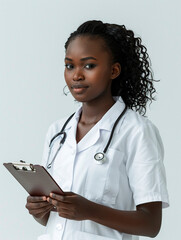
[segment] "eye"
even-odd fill
[[[69,70],[73,69],[73,65],[71,64],[65,64],[65,67]]]
[[[87,69],[92,69],[97,66],[94,64],[86,64],[85,67]]]

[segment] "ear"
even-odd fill
[[[116,62],[118,63],[114,63],[112,66],[111,77],[112,80],[119,76],[121,72],[121,67],[120,63]]]

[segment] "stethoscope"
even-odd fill
[[[105,148],[104,148],[103,152],[99,152],[94,155],[94,159],[97,165],[98,164],[103,164],[106,160],[106,153],[111,142],[114,132],[115,129],[119,121],[123,116],[125,113],[127,109],[127,107],[126,105],[123,111],[116,120],[114,124],[108,141]],[[67,136],[66,132],[64,130],[68,123],[74,115],[76,113],[73,113],[66,121],[63,126],[60,132],[57,133],[51,140],[49,144],[49,155],[50,157],[51,151],[51,146],[53,142],[57,137],[62,135],[62,136],[59,147],[58,148],[55,154],[50,163],[47,164],[47,169],[50,169],[53,163],[54,162],[57,155],[65,141]],[[49,157],[47,158],[49,159]]]

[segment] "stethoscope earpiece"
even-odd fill
[[[96,164],[102,164],[106,161],[106,157],[104,153],[98,152],[100,153],[96,153],[94,156],[94,157]]]

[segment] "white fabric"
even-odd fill
[[[107,159],[105,163],[101,165],[95,164],[94,155],[98,152],[102,152],[106,145],[110,135],[114,122],[124,109],[125,105],[120,97],[112,107],[102,118],[84,137],[77,145],[75,137],[77,125],[81,111],[81,106],[77,111],[66,127],[67,138],[56,158],[51,170],[52,176],[64,191],[71,191],[79,194],[92,201],[120,210],[134,210],[136,205],[148,202],[159,201],[163,201],[163,207],[167,207],[169,201],[166,186],[165,170],[163,163],[164,149],[158,130],[152,122],[135,111],[128,109],[123,117],[119,122],[116,128],[110,145],[106,155]],[[59,217],[56,212],[51,212],[46,229],[47,235],[40,240],[45,240],[49,238],[52,240],[93,240],[112,239],[133,240],[131,235],[125,234],[88,220],[82,221],[77,221],[69,220]],[[53,123],[48,130],[42,164],[47,167],[49,148],[49,143],[52,137],[61,130],[63,124],[65,123],[66,119]],[[58,137],[52,145],[49,160],[50,163],[59,145],[60,137]]]

